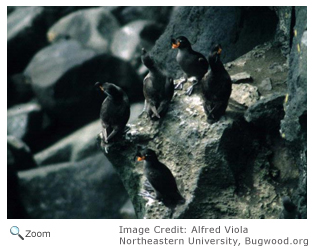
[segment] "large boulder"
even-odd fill
[[[47,127],[49,122],[46,117],[40,105],[36,103],[33,102],[25,104],[17,105],[9,109],[7,113],[7,134],[15,137],[27,143],[27,144],[31,149],[38,148],[38,145],[41,145],[40,141],[43,141],[43,134]]]
[[[31,152],[29,147],[22,141],[14,137],[9,135],[8,137],[7,135],[7,163],[8,169],[17,170],[24,170],[36,167],[37,166],[33,158],[33,156]]]
[[[69,135],[65,137],[49,147],[38,153],[34,157],[38,165],[42,166],[56,163],[65,162],[76,162],[95,154],[98,152],[98,147],[96,143],[96,134],[102,130],[102,128],[100,120],[97,120],[83,127]],[[130,120],[129,118],[128,124],[134,122],[143,109],[143,103],[136,103],[131,105]]]
[[[37,53],[28,66],[25,71],[25,75],[31,79],[34,92],[39,101],[42,106],[52,118],[56,120],[58,125],[77,128],[82,125],[89,122],[98,117],[101,103],[105,97],[100,91],[98,93],[94,85],[97,81],[102,82],[112,82],[123,88],[127,93],[132,102],[142,96],[142,82],[128,63],[107,54],[98,54],[91,49],[84,48],[77,41],[69,40],[57,43],[47,47]]]
[[[27,211],[31,218],[50,219],[90,219],[113,218],[119,218],[119,210],[124,205],[127,200],[127,195],[119,178],[109,162],[104,158],[103,154],[97,154],[79,162],[71,163],[65,163],[37,168],[32,170],[18,172],[19,181],[21,188],[21,197]]]
[[[307,218],[307,7],[293,7],[295,21],[295,25],[293,28],[293,37],[291,50],[289,58],[289,66],[290,66],[287,84],[288,84],[288,92],[286,96],[284,108],[285,110],[285,114],[284,118],[281,122],[281,136],[291,143],[294,147],[296,152],[294,156],[297,156],[296,162],[299,169],[299,180],[298,189],[293,193],[292,200],[296,202],[303,218]]]
[[[46,27],[44,19],[45,17],[45,12],[44,7],[25,7],[16,9],[8,16],[7,25],[7,43],[8,75],[21,72],[35,53],[38,50],[46,44],[45,31],[46,33]]]
[[[142,64],[140,59],[141,55],[141,49],[144,48],[148,51],[150,51],[158,38],[163,32],[164,26],[158,24],[153,21],[143,20],[138,20],[127,24],[117,31],[114,35],[113,41],[111,47],[111,51],[113,55],[123,60],[128,62],[136,69]]]
[[[51,42],[57,41],[60,39],[73,39],[79,41],[83,45],[92,49],[98,52],[102,52],[106,53],[110,51],[110,46],[113,36],[114,32],[119,29],[119,25],[116,19],[107,9],[103,8],[91,8],[93,9],[80,10],[72,13],[66,16],[61,19],[50,28],[47,34],[48,40]]]
[[[133,21],[140,20],[147,20],[154,21],[157,23],[167,24],[169,20],[173,7],[169,6],[128,6],[120,8],[111,10],[118,19],[121,24],[126,24]]]
[[[166,69],[171,74],[180,77],[182,73],[175,59],[176,55],[176,51],[171,49],[171,37],[176,37],[182,35],[186,36],[193,45],[193,49],[198,51],[207,57],[213,43],[220,43],[226,51],[224,58],[224,63],[233,60],[247,52],[257,45],[270,40],[274,37],[278,20],[274,10],[264,7],[178,7],[173,14],[171,20],[162,36],[157,41],[155,46],[152,51],[154,57],[162,69]]]

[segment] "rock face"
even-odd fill
[[[145,178],[143,174],[143,165],[135,160],[136,146],[141,145],[154,149],[157,153],[159,160],[169,167],[176,179],[180,192],[186,198],[186,203],[177,207],[172,218],[277,218],[281,210],[281,198],[285,195],[296,193],[301,173],[297,165],[298,157],[296,148],[279,136],[280,122],[284,116],[284,104],[286,89],[287,70],[286,61],[277,48],[273,47],[271,43],[265,43],[232,62],[225,64],[231,76],[240,72],[246,72],[249,76],[247,83],[233,85],[231,99],[248,107],[245,114],[229,107],[225,115],[218,122],[211,125],[206,122],[206,116],[203,110],[199,90],[190,97],[184,95],[182,90],[176,93],[165,117],[159,121],[150,121],[144,116],[133,125],[123,140],[110,146],[106,155],[117,170],[132,201],[138,218],[169,218],[171,212],[163,204],[151,199],[143,199],[138,194],[144,190]],[[262,86],[263,78],[270,78],[273,88],[260,95],[257,90],[257,86]]]
[[[307,7],[293,7],[295,12],[295,25],[293,31],[293,37],[291,50],[289,60],[289,64],[290,68],[288,78],[288,93],[285,100],[285,114],[284,118],[281,122],[281,135],[295,147],[295,154],[297,157],[297,164],[299,168],[299,181],[298,188],[293,195],[292,200],[295,201],[303,218],[307,218]]]
[[[37,168],[32,170],[19,172],[18,176],[21,189],[22,200],[28,213],[31,218],[52,219],[84,219],[119,218],[119,209],[125,204],[127,197],[125,190],[123,189],[121,181],[117,178],[117,174],[105,160],[105,157],[101,154],[97,154],[79,162],[71,163],[64,163]]]
[[[171,49],[171,37],[176,37],[181,35],[186,36],[193,45],[193,49],[200,52],[207,57],[212,45],[219,42],[226,51],[223,62],[228,62],[237,58],[250,50],[254,47],[267,41],[274,37],[275,33],[276,25],[278,21],[275,11],[272,11],[268,8],[246,7],[179,7],[173,12],[171,20],[162,36],[158,40],[152,52],[154,58],[158,63],[161,68],[166,70],[174,76],[180,77],[182,73],[175,59],[176,55],[175,51]]]

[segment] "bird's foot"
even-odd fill
[[[176,90],[182,90],[183,88],[183,83],[181,82],[179,83],[174,86],[175,91]]]
[[[152,200],[156,200],[156,197],[152,195],[147,191],[144,191],[138,194],[138,195],[142,197],[154,199]]]
[[[174,86],[174,89],[177,90],[182,90],[183,88],[183,84],[187,82],[187,80],[185,77],[184,79],[179,82],[179,83]]]
[[[145,187],[146,191],[149,191],[154,192],[154,190],[149,181],[147,179],[144,183],[144,189]]]
[[[192,96],[191,95],[193,91],[194,87],[193,86],[195,85],[190,86],[187,90],[186,93],[188,96]]]

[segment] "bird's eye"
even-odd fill
[[[179,40],[180,43],[184,42],[182,41],[184,40]]]

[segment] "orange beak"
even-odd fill
[[[221,54],[222,50],[220,47],[217,52],[217,54]]]
[[[177,44],[172,43],[172,48],[175,49],[179,47],[180,46],[180,42],[175,43]]]
[[[138,156],[137,161],[141,161],[145,160],[145,156],[141,157],[139,157]]]
[[[101,86],[98,87],[102,90],[101,91],[105,92],[104,91],[104,88]]]

